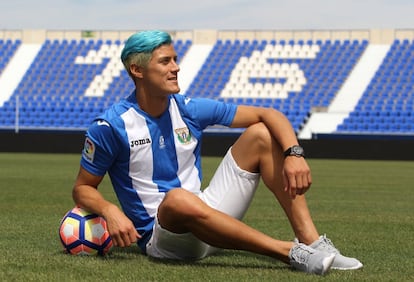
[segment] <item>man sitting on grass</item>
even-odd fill
[[[291,265],[297,269],[308,273],[325,274],[330,268],[341,269],[357,269],[363,266],[357,259],[342,256],[326,236],[320,236],[311,218],[304,195],[311,185],[311,173],[293,129],[285,116],[275,109],[229,104],[209,99],[189,98],[179,94],[177,56],[170,34],[160,31],[145,31],[132,35],[126,42],[120,58],[136,87],[131,94],[111,107],[91,125],[87,132],[80,170],[73,189],[73,196],[77,205],[106,218],[109,232],[115,245],[125,247],[137,242],[143,252],[152,257],[183,260],[188,259],[201,259],[221,249],[231,249],[244,250],[272,257]],[[260,177],[285,211],[296,237],[295,241],[281,241],[252,228],[241,221],[255,193]],[[246,129],[228,151],[207,187],[201,190],[201,144],[203,129],[214,124]],[[104,199],[97,189],[104,175],[108,172],[123,211],[114,204]]]

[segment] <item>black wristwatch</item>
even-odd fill
[[[300,146],[299,145],[295,145],[289,148],[284,152],[284,156],[286,157],[288,156],[305,157],[304,149]]]

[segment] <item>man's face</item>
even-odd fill
[[[143,82],[148,88],[146,89],[151,89],[151,93],[154,95],[161,94],[161,95],[177,93],[181,90],[180,89],[178,83],[178,73],[180,69],[176,62],[177,60],[177,55],[174,48],[172,44],[168,45],[163,45],[153,51],[152,57],[147,66],[143,72]]]

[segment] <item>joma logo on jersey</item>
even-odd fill
[[[134,140],[130,141],[130,147],[133,148],[135,146],[143,145],[148,144],[152,143],[150,142],[152,141],[148,138],[144,138],[142,139]]]

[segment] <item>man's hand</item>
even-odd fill
[[[310,169],[306,161],[303,157],[289,156],[285,158],[284,165],[283,173],[284,181],[284,190],[289,194],[292,199],[295,199],[296,195],[303,195],[310,188],[312,181]]]
[[[130,219],[116,206],[112,206],[107,209],[103,215],[107,223],[108,231],[110,235],[115,246],[123,247],[127,247],[138,241],[142,236],[138,233]]]

